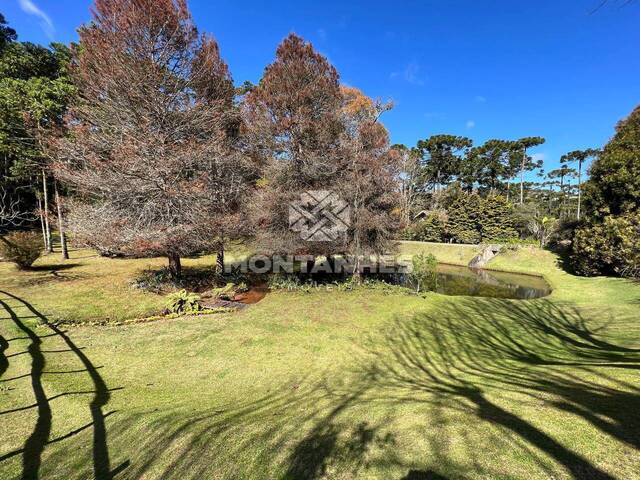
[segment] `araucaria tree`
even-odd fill
[[[57,145],[56,175],[74,191],[76,200],[71,206],[69,222],[78,239],[104,252],[135,255],[161,255],[168,257],[170,272],[177,277],[181,272],[180,257],[217,246],[223,230],[236,210],[243,188],[246,164],[231,146],[234,127],[232,81],[226,65],[220,58],[218,46],[212,38],[198,33],[184,0],[96,0],[92,22],[79,29],[80,44],[77,50],[72,78],[79,92],[78,102],[71,109],[67,123],[69,135]]]
[[[579,221],[581,217],[582,197],[582,176],[584,164],[591,158],[597,157],[600,151],[596,149],[587,149],[585,150],[576,150],[568,153],[561,157],[561,163],[578,163],[578,168],[577,172],[578,180],[578,195],[577,218]]]
[[[519,167],[520,185],[520,204],[524,204],[524,178],[525,172],[541,167],[542,163],[541,161],[537,161],[527,155],[527,150],[530,148],[541,145],[545,143],[545,139],[541,137],[526,137],[519,139],[516,143],[521,153],[521,159]]]

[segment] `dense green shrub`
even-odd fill
[[[481,240],[484,242],[489,241],[495,241],[499,239],[514,239],[519,237],[517,230],[515,228],[515,217],[513,205],[507,201],[505,197],[498,195],[491,195],[483,199],[481,209],[478,214],[478,222],[480,229]]]
[[[409,226],[403,233],[403,239],[407,240],[441,242],[449,240],[455,243],[477,244],[484,241],[510,240],[519,238],[519,234],[515,227],[516,223],[516,217],[513,205],[500,195],[490,195],[484,198],[475,193],[468,193],[458,189],[453,189],[447,193],[446,201],[449,206],[446,211],[433,211],[428,213],[425,218]]]
[[[42,249],[42,238],[38,233],[34,232],[23,231],[21,232],[14,232],[0,238],[0,256],[6,261],[14,263],[21,269],[28,269],[37,260],[41,253]]]
[[[592,165],[589,171],[590,177],[584,188],[585,209],[590,218],[603,220],[607,215],[620,215],[634,212],[640,210],[640,105],[629,116],[617,125],[615,135]]]
[[[637,107],[628,118],[618,124],[615,135],[592,165],[589,180],[585,186],[585,202],[587,217],[584,225],[576,229],[572,247],[572,265],[577,272],[587,275],[610,274],[636,278],[640,277],[640,107]]]
[[[456,243],[463,243],[476,244],[480,242],[481,238],[481,234],[480,227],[478,222],[483,202],[481,197],[476,194],[461,193],[454,199],[447,210],[448,216],[447,233],[448,237]]]
[[[404,232],[403,237],[405,240],[409,240],[429,242],[440,242],[444,241],[447,224],[447,216],[442,212],[436,212],[435,211],[427,214],[425,218],[409,226]]]
[[[580,227],[576,230],[573,247],[572,263],[577,272],[584,275],[613,274],[633,278],[640,278],[640,213],[617,216],[612,215],[605,217],[603,222],[597,222]]]

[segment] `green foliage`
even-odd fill
[[[495,241],[499,239],[507,239],[518,238],[518,233],[515,228],[515,218],[513,205],[500,195],[490,195],[482,200],[482,207],[478,216],[478,221],[480,228],[480,233],[482,241]]]
[[[585,187],[585,201],[587,220],[584,225],[576,230],[573,244],[572,263],[576,271],[585,275],[610,274],[636,278],[640,276],[640,107],[637,107],[627,118],[618,124],[615,135],[592,165],[590,172],[591,176]]]
[[[0,49],[0,157],[4,160],[0,165],[0,187],[20,199],[20,208],[24,210],[34,209],[35,199],[30,187],[46,158],[42,148],[41,134],[54,131],[62,126],[68,102],[76,92],[68,76],[67,71],[71,56],[69,48],[61,44],[54,44],[49,48],[29,43],[12,42]]]
[[[447,211],[448,215],[447,234],[455,243],[461,243],[476,244],[480,242],[481,238],[481,233],[478,222],[482,206],[482,200],[480,196],[476,194],[468,194],[461,192],[452,202]]]
[[[237,294],[247,291],[248,287],[244,282],[237,284],[232,282],[228,282],[223,286],[215,288],[210,290],[209,293],[213,298],[227,300],[233,300]]]
[[[412,257],[412,269],[409,275],[409,280],[410,282],[418,293],[422,291],[435,291],[437,287],[437,267],[438,263],[436,257],[431,254],[420,254]]]
[[[471,139],[459,136],[442,134],[444,135],[435,135],[425,140],[419,140],[417,143],[417,150],[421,158],[419,176],[422,183],[433,188],[448,184],[454,176],[458,175],[461,167],[462,157],[465,151],[471,147],[472,143]]]
[[[536,214],[529,222],[529,229],[532,235],[538,240],[540,247],[545,247],[554,236],[558,228],[559,223],[557,219],[553,217],[544,216],[540,214]]]
[[[618,216],[609,215],[601,222],[597,222],[578,228],[575,234],[572,259],[573,265],[577,272],[585,275],[612,274],[632,278],[640,278],[640,212]]]
[[[6,235],[0,238],[0,257],[6,261],[14,263],[21,269],[27,269],[31,267],[33,263],[37,260],[41,253],[42,247],[42,238],[38,233],[25,231],[21,232],[14,232]]]
[[[0,52],[4,50],[10,44],[17,39],[17,35],[15,30],[7,25],[6,19],[2,13],[0,13]]]
[[[191,314],[199,312],[202,308],[200,304],[201,297],[196,294],[188,292],[184,289],[180,290],[180,291],[167,295],[167,301],[165,305],[167,313],[180,314]]]
[[[585,185],[585,206],[589,218],[602,220],[609,215],[619,215],[634,212],[640,210],[640,105],[624,120],[618,124],[615,135],[592,165],[590,171],[590,179]]]
[[[446,230],[447,222],[446,214],[439,212],[429,212],[425,218],[407,227],[403,233],[403,239],[408,240],[430,242],[442,242],[444,239]]]
[[[490,195],[484,198],[474,193],[467,193],[458,189],[453,189],[442,196],[449,205],[446,212],[431,212],[422,220],[406,228],[402,238],[407,240],[437,242],[441,242],[448,238],[456,243],[477,244],[483,241],[495,241],[499,239],[514,239],[519,237],[518,232],[515,228],[516,218],[513,205],[500,195]]]

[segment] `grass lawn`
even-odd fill
[[[425,299],[373,290],[349,292],[275,292],[241,312],[142,323],[108,324],[158,312],[164,299],[129,287],[132,279],[144,268],[164,264],[163,259],[109,260],[76,250],[68,262],[59,265],[53,256],[40,260],[37,271],[20,273],[0,263],[0,478],[96,479],[440,479],[469,478],[530,479],[567,478],[640,479],[640,285],[616,278],[576,278],[559,269],[555,255],[531,247],[502,254],[489,265],[493,268],[544,275],[555,290],[545,299],[523,301],[430,295]],[[401,249],[407,255],[430,251],[442,262],[465,264],[477,252],[474,247],[403,242]],[[185,260],[185,267],[213,266],[213,257]]]

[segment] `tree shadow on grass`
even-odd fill
[[[548,477],[558,477],[558,467],[575,479],[609,479],[614,478],[585,454],[570,449],[543,426],[545,418],[528,419],[511,410],[519,405],[500,400],[511,395],[526,396],[556,411],[577,416],[613,438],[638,449],[640,389],[622,380],[619,374],[632,372],[640,366],[640,353],[634,344],[619,344],[603,322],[596,326],[569,305],[559,306],[549,301],[516,302],[476,299],[445,304],[435,312],[398,319],[380,343],[379,338],[343,377],[316,381],[308,379],[271,386],[270,392],[258,399],[207,408],[180,403],[178,396],[165,409],[133,412],[110,421],[109,434],[131,458],[123,478],[259,478],[314,479],[333,476],[364,478],[369,468],[402,472],[395,477],[409,480],[508,476],[501,464],[490,467],[481,446],[506,441],[534,463]],[[422,430],[427,447],[419,453],[403,451],[393,429],[394,419],[406,416],[408,408],[414,422],[430,424]],[[465,435],[468,422],[457,424],[456,446],[463,445],[467,463],[458,465],[446,448],[449,424],[454,417],[446,417],[445,411],[460,412],[477,420],[470,429],[485,436],[483,445]],[[53,468],[78,449],[77,439],[53,451],[47,463]],[[78,473],[89,459],[77,457]],[[365,414],[375,409],[376,415]]]
[[[27,271],[36,272],[44,272],[51,273],[63,271],[73,269],[83,265],[79,263],[62,263],[60,264],[34,265],[30,267]]]
[[[76,346],[65,332],[52,323],[30,303],[8,292],[0,290],[0,294],[6,296],[7,300],[0,300],[0,304],[9,315],[18,329],[22,331],[30,342],[28,352],[31,358],[31,385],[36,402],[37,416],[36,425],[21,451],[12,452],[0,458],[0,462],[21,452],[23,460],[22,479],[38,479],[42,455],[46,445],[58,440],[50,440],[52,413],[50,401],[45,392],[41,376],[45,373],[46,358],[41,347],[43,337],[36,334],[16,311],[17,306],[10,306],[7,301],[17,301],[19,307],[23,307],[42,324],[47,326],[52,332],[52,336],[59,337],[81,362],[85,369],[66,373],[87,372],[94,387],[93,391],[84,393],[93,393],[93,398],[89,406],[92,419],[91,425],[93,429],[93,455],[94,475],[97,480],[112,479],[107,445],[104,407],[109,401],[110,391],[94,365],[80,347]],[[86,426],[63,438],[67,438],[87,428]]]
[[[494,394],[518,393],[529,395],[556,408],[579,416],[603,432],[635,448],[640,448],[640,388],[609,376],[610,369],[640,369],[640,349],[620,346],[602,338],[606,327],[590,328],[578,310],[567,306],[560,307],[550,301],[514,302],[476,299],[447,305],[432,314],[420,314],[408,319],[399,319],[387,337],[388,349],[373,349],[370,371],[380,382],[396,392],[424,392],[439,396],[444,395],[457,400],[459,408],[472,408],[478,418],[498,426],[551,457],[576,479],[609,479],[613,477],[579,454],[572,451],[531,423],[507,410],[489,399],[487,392]],[[606,379],[615,386],[605,384],[598,379]]]

